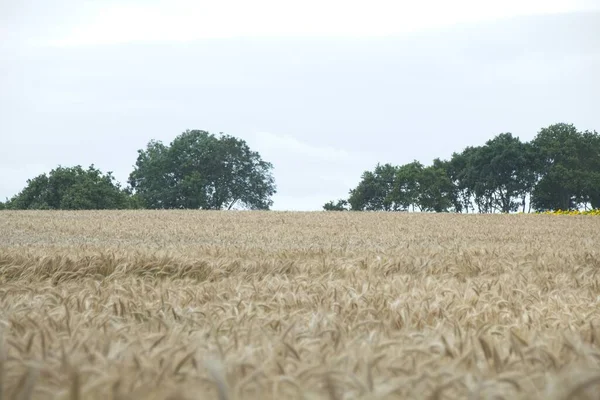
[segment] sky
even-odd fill
[[[346,198],[365,170],[372,170],[378,162],[398,165],[418,160],[427,165],[436,157],[444,159],[470,145],[478,145],[506,131],[530,141],[541,128],[557,122],[573,123],[581,130],[600,130],[600,1],[522,1],[485,2],[472,0],[440,1],[266,1],[106,0],[52,1],[23,0],[0,3],[0,199],[10,198],[26,186],[26,180],[59,166],[90,165],[111,172],[125,186],[140,149],[153,139],[168,143],[188,128],[226,133],[243,139],[267,161],[273,162],[278,194],[273,197],[275,210],[320,210],[326,201]]]

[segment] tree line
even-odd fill
[[[329,211],[351,210],[480,213],[588,209],[600,209],[600,136],[594,131],[578,131],[573,124],[559,123],[544,128],[529,142],[524,142],[510,133],[501,133],[480,146],[468,146],[461,153],[454,152],[449,160],[435,159],[427,166],[415,160],[405,165],[377,164],[373,171],[364,171],[356,188],[350,189],[348,198],[326,203],[322,209]],[[272,173],[273,165],[263,160],[258,152],[251,150],[245,141],[222,133],[216,135],[200,130],[187,130],[178,136],[168,145],[152,140],[138,154],[133,171],[129,175],[127,187],[121,187],[110,172],[104,173],[92,165],[85,169],[80,166],[57,168],[28,180],[25,188],[5,203],[0,202],[0,209],[206,209],[215,210],[239,207],[258,210],[269,210],[276,187]]]
[[[326,203],[323,208],[329,211],[358,210],[389,211],[456,212],[500,213],[563,210],[588,209],[600,209],[600,137],[596,131],[578,131],[573,124],[559,123],[541,129],[530,142],[524,142],[510,133],[502,133],[487,141],[484,145],[467,147],[461,152],[454,152],[449,160],[434,159],[431,165],[426,166],[416,160],[405,165],[377,164],[373,171],[364,171],[356,188],[350,189],[348,198]]]
[[[209,209],[216,210],[238,206],[250,209],[269,209],[273,202],[270,197],[277,192],[272,172],[272,164],[263,160],[257,152],[251,150],[245,141],[222,133],[216,135],[200,130],[188,130],[177,136],[168,146],[159,141],[151,140],[144,149],[139,150],[134,169],[129,176],[127,187],[121,187],[110,172],[104,173],[92,165],[85,169],[80,166],[68,167],[60,166],[50,171],[28,180],[24,189],[5,203],[0,203],[0,209],[86,210],[93,209]]]

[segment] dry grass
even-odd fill
[[[597,399],[600,385],[600,218],[590,216],[500,215],[427,215],[366,213],[186,212],[0,212],[0,400],[13,399],[396,399],[504,398],[509,399]]]

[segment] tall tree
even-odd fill
[[[470,173],[473,184],[474,193],[486,199],[485,207],[489,210],[495,210],[505,213],[517,210],[520,204],[524,203],[526,195],[531,191],[534,183],[534,176],[529,158],[530,153],[526,145],[510,133],[502,133],[487,142],[474,153],[470,160]]]
[[[50,171],[49,175],[42,174],[32,179],[27,180],[27,186],[18,194],[10,200],[9,205],[10,209],[54,209],[73,210],[96,209],[119,209],[128,208],[128,194],[120,188],[120,184],[116,182],[111,172],[104,174],[92,165],[86,170],[79,166],[67,168],[61,166]]]
[[[531,143],[535,156],[535,169],[537,181],[532,194],[532,203],[537,210],[569,210],[576,209],[589,202],[598,203],[597,187],[599,182],[600,162],[600,147],[597,132],[579,132],[573,124],[559,123],[542,128]]]
[[[277,192],[272,172],[272,164],[263,160],[258,152],[251,150],[245,141],[222,133],[218,136],[202,130],[187,130],[178,136],[167,146],[159,141],[150,141],[145,150],[139,150],[135,168],[129,178],[129,184],[146,207],[158,209],[182,208],[191,209],[230,209],[237,205],[250,209],[269,209],[273,203],[271,196]]]

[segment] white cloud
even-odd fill
[[[589,9],[598,9],[600,6],[583,1],[566,2],[562,0],[509,0],[493,3],[476,0],[458,0],[451,2],[444,0],[413,1],[383,0],[364,1],[352,0],[305,0],[301,2],[284,2],[280,0],[256,0],[251,2],[243,0],[200,1],[184,0],[160,1],[151,2],[121,2],[110,5],[97,3],[95,12],[85,13],[94,16],[74,23],[69,34],[44,40],[47,44],[62,46],[108,44],[135,42],[160,42],[189,41],[201,39],[252,36],[375,36],[399,34],[446,26],[459,23],[481,21],[520,15],[555,13]]]

